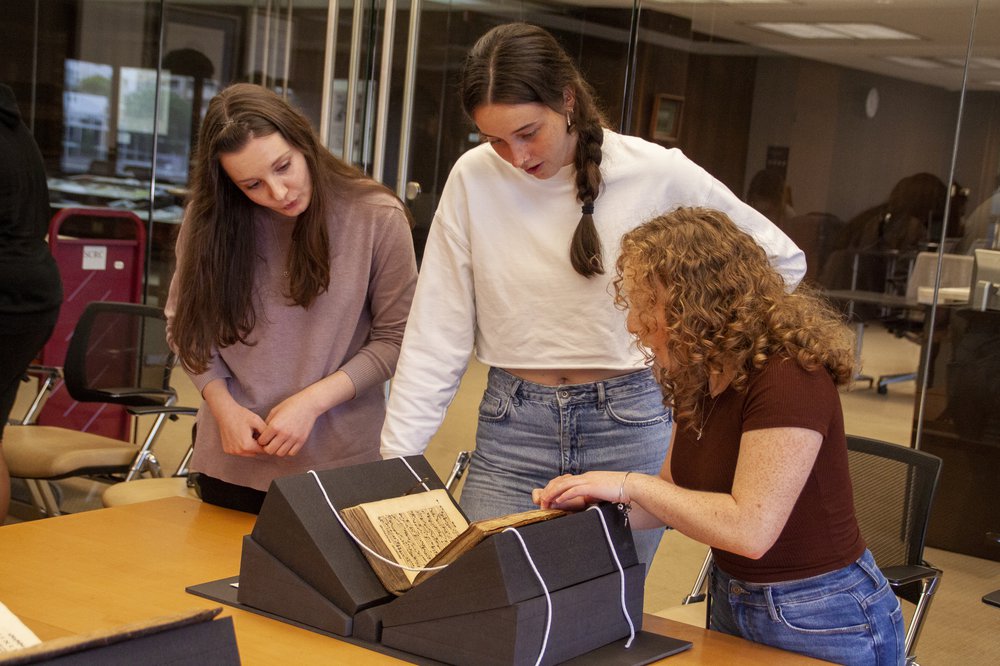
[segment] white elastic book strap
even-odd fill
[[[620,596],[621,608],[630,629],[630,636],[625,645],[626,649],[630,647],[634,640],[636,634],[634,626],[627,609],[625,591],[625,578],[624,571],[612,541],[606,521],[602,511],[596,506],[591,506],[587,510],[595,510],[600,518],[602,525],[611,553],[620,575]]]
[[[357,537],[344,522],[314,469],[307,472],[313,476],[329,508],[345,532],[364,550],[378,559],[392,566],[409,571],[437,571],[448,567],[444,565],[434,567],[411,567],[403,565],[384,557],[370,548]],[[623,568],[614,546],[603,514],[597,506],[591,506],[587,510],[596,510],[601,521],[603,530],[613,558],[620,575],[620,598],[621,608],[630,630],[630,636],[625,645],[626,649],[632,646],[636,633],[633,623],[627,609],[625,594],[625,577]],[[518,540],[532,569],[542,588],[546,599],[547,608],[546,625],[541,648],[535,664],[540,664],[545,652],[551,629],[552,613],[551,595],[532,558],[522,537],[515,528],[509,527],[502,531],[513,533]],[[427,488],[423,481],[404,458],[400,458],[418,481]]]
[[[546,600],[547,607],[546,624],[541,647],[534,666],[539,665],[543,659],[550,633],[552,617],[552,605],[551,596],[548,590],[545,582],[541,576],[531,556],[523,539],[516,529],[512,527],[508,527],[502,531],[513,533],[518,540],[531,567],[543,590]]]
[[[308,473],[313,476],[331,511],[344,530],[352,539],[356,544],[368,553],[383,562],[397,568],[409,571],[423,572],[426,571],[438,571],[447,567],[447,565],[442,565],[434,567],[412,567],[400,564],[383,556],[372,549],[359,539],[350,529],[343,520],[322,484],[317,474],[314,470],[309,470]]]
[[[502,531],[512,533],[518,540],[530,565],[544,592],[547,606],[546,625],[542,643],[535,665],[539,665],[543,659],[551,629],[552,615],[552,600],[546,584],[539,572],[523,539],[516,529],[509,527]],[[614,546],[603,513],[595,506],[589,508],[597,510],[610,551],[620,575],[620,601],[622,610],[630,630],[630,635],[625,647],[630,648],[636,635],[634,625],[627,611],[625,595],[625,577],[623,568]]]

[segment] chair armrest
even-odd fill
[[[52,376],[57,377],[61,376],[61,368],[55,366],[51,366],[36,364],[30,364],[27,368],[25,372],[26,375],[31,375],[41,377]]]
[[[62,378],[62,372],[60,368],[53,366],[47,366],[35,364],[30,364],[23,375],[23,381],[28,381],[29,376],[35,376],[41,380],[38,391],[20,421],[10,421],[14,423],[19,423],[23,425],[34,425],[42,406],[50,393]]]
[[[123,387],[108,387],[96,390],[98,394],[106,397],[106,401],[121,404],[130,404],[134,406],[161,406],[176,397],[176,392],[172,389],[139,388]]]
[[[164,414],[172,416],[179,415],[188,415],[193,416],[197,415],[198,408],[179,406],[138,406],[134,407],[127,407],[126,410],[131,414],[138,416],[155,415]]]
[[[943,574],[941,570],[930,566],[916,565],[902,565],[887,567],[880,569],[892,587],[898,587],[923,580],[936,578]]]

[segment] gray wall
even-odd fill
[[[767,146],[776,145],[790,147],[787,181],[792,191],[794,207],[799,214],[815,211],[832,213],[846,220],[870,206],[886,200],[894,184],[903,177],[919,172],[931,172],[947,183],[959,106],[959,94],[938,88],[801,59],[781,56],[765,56],[758,59],[746,174],[748,178],[764,166]],[[992,192],[999,137],[986,137],[990,114],[995,112],[998,93],[981,93],[975,103],[967,103],[956,180],[973,189],[970,205]],[[864,116],[864,98],[872,87],[878,88],[880,104],[874,119]]]

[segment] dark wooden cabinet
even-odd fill
[[[933,347],[925,406],[925,418],[920,449],[943,458],[943,466],[926,542],[929,546],[1000,561],[1000,544],[995,539],[1000,530],[1000,311],[981,311],[963,307],[948,306],[939,308],[934,334],[925,338]],[[920,396],[918,392],[916,405],[919,410]]]

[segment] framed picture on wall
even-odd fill
[[[239,47],[237,42],[242,36],[242,21],[240,17],[195,9],[183,9],[176,7],[166,7],[165,15],[164,43],[163,47],[165,67],[174,75],[197,77],[201,79],[216,82],[215,89],[223,87],[238,79],[236,56]]]
[[[650,125],[651,138],[656,141],[674,141],[678,139],[681,122],[684,98],[680,96],[660,93],[655,96],[653,110]]]

